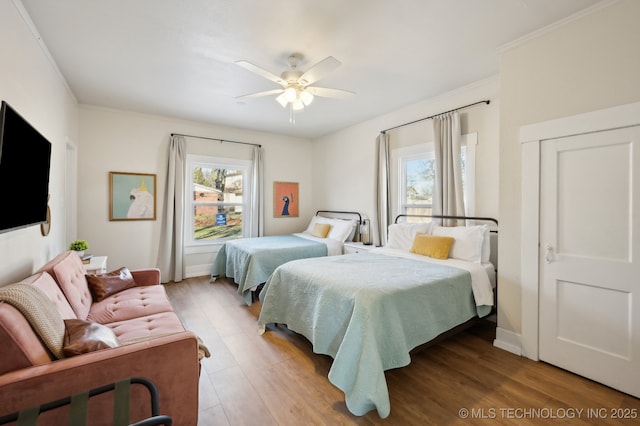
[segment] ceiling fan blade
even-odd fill
[[[260,97],[265,96],[278,94],[282,93],[285,89],[274,89],[274,90],[259,92],[251,94],[244,95],[236,97],[236,99],[244,99]]]
[[[342,99],[348,99],[355,95],[355,92],[345,90],[328,88],[318,87],[306,87],[305,90],[315,96],[335,98]]]
[[[258,66],[246,61],[242,60],[240,61],[236,61],[235,63],[249,71],[250,71],[285,87],[288,84],[283,79],[276,75]]]
[[[311,68],[302,74],[298,80],[298,81],[302,86],[306,86],[311,84],[319,80],[329,73],[334,70],[341,65],[341,62],[331,56],[329,56],[316,64]]]

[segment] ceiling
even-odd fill
[[[498,74],[499,70],[499,47],[593,5],[600,0],[304,0],[111,0],[107,1],[67,0],[21,0],[25,8],[79,103],[168,116],[184,119],[308,138],[314,138]],[[246,60],[277,75],[288,68],[287,57],[295,51],[305,55],[298,68],[303,71],[330,55],[343,64],[314,85],[357,92],[351,99],[343,100],[316,97],[312,104],[296,116],[295,124],[289,124],[289,111],[280,106],[272,96],[238,100],[241,95],[280,88],[277,84],[239,67],[235,61]]]

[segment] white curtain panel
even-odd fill
[[[263,157],[264,151],[260,146],[255,146],[253,152],[253,156],[252,175],[250,205],[245,219],[249,225],[249,237],[258,237],[264,235],[264,220],[263,207],[264,203],[263,176]]]
[[[461,164],[461,130],[459,114],[455,112],[436,117],[432,120],[434,136],[434,147],[436,166],[436,172],[433,205],[434,214],[439,214],[451,216],[464,216],[465,212]],[[444,221],[448,225],[454,225],[449,221]]]
[[[389,185],[390,187],[389,139],[388,135],[383,131],[377,138],[377,165],[376,188],[376,201],[377,207],[375,221],[375,225],[373,228],[373,243],[378,246],[387,244],[387,231],[389,224],[390,204]]]
[[[160,239],[157,265],[161,273],[161,281],[165,283],[171,281],[177,282],[182,281],[184,274],[183,249],[184,209],[184,191],[186,159],[186,143],[184,137],[179,135],[172,135],[170,141],[168,166],[164,204],[164,211]]]

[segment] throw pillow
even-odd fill
[[[442,236],[436,236],[424,234],[416,234],[412,247],[410,252],[439,259],[448,259],[450,250],[455,238]]]
[[[326,238],[331,228],[331,225],[327,223],[316,223],[311,234],[315,237],[322,238]]]
[[[108,348],[112,348],[120,346],[113,330],[106,326],[101,324],[83,320],[75,319],[64,320],[65,326],[65,334],[63,348],[64,355],[68,357]]]
[[[105,274],[89,274],[86,276],[89,288],[95,302],[99,302],[111,295],[126,289],[137,286],[130,271],[125,266],[119,269]]]

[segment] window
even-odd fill
[[[432,214],[432,209],[435,178],[435,159],[432,151],[419,154],[401,157],[401,163],[400,167],[401,175],[401,181],[400,213],[405,214]]]
[[[399,191],[398,202],[398,214],[428,215],[432,214],[435,179],[435,160],[433,143],[429,143],[396,150],[392,155],[397,159]],[[472,214],[474,201],[473,190],[474,186],[475,160],[475,147],[477,140],[477,134],[462,135],[461,160],[465,206],[466,214]]]
[[[247,197],[250,192],[249,184],[250,162],[245,160],[235,160],[219,158],[188,156],[187,199],[186,205],[189,210],[187,217],[188,222],[185,235],[185,241],[190,244],[210,243],[244,236],[245,232],[243,213],[247,211]]]

